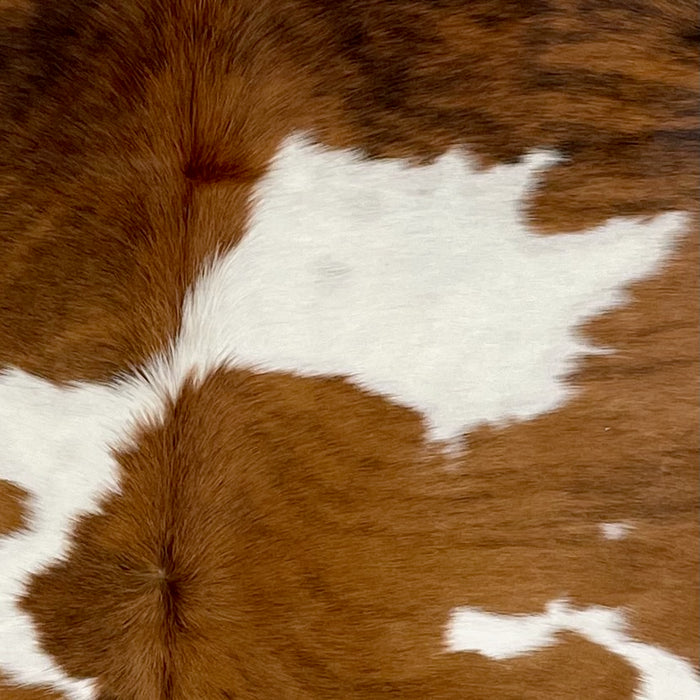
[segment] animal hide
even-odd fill
[[[691,700],[700,697],[698,306],[699,65],[697,5],[685,0],[0,0],[0,699],[5,700],[390,700]]]

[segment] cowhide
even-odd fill
[[[700,697],[698,197],[700,181],[699,20],[696,2],[678,0],[0,0],[0,699],[5,700],[309,700],[406,698],[416,700],[692,700]]]

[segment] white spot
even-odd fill
[[[557,635],[562,632],[573,632],[623,658],[640,673],[640,684],[635,695],[638,700],[696,700],[700,695],[700,678],[689,663],[662,649],[636,641],[627,636],[624,617],[619,610],[600,607],[591,607],[580,610],[573,609],[560,600],[549,605],[543,615],[502,615],[471,608],[459,608],[453,611],[446,633],[446,644],[448,652],[475,652],[494,659],[512,658],[554,645],[558,642]]]
[[[554,160],[550,153],[534,153],[522,163],[478,172],[466,157],[450,152],[431,165],[411,168],[397,160],[363,161],[348,151],[326,151],[294,138],[279,153],[269,174],[259,185],[252,226],[237,249],[214,263],[189,296],[176,362],[210,367],[227,359],[231,364],[310,375],[344,375],[361,385],[424,413],[433,439],[449,439],[482,422],[529,418],[562,405],[571,393],[564,379],[584,353],[599,351],[577,336],[576,329],[586,319],[625,301],[624,286],[654,272],[670,253],[687,220],[680,214],[668,214],[644,221],[619,218],[583,235],[537,236],[530,232],[522,215],[523,203],[542,169]]]
[[[634,529],[633,526],[625,523],[617,522],[612,522],[610,523],[601,523],[599,526],[600,532],[605,539],[614,540],[619,540],[624,539],[631,530]]]
[[[453,614],[448,635],[448,650],[455,652],[476,652],[493,659],[499,660],[518,656],[542,648],[553,645],[557,642],[556,635],[560,629],[545,615],[506,615],[487,613],[478,609],[460,608]]]

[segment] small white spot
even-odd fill
[[[624,539],[631,530],[634,529],[633,526],[625,523],[617,522],[612,522],[610,523],[601,523],[599,526],[600,532],[605,539],[614,540],[619,540]]]
[[[559,630],[546,615],[506,615],[494,614],[471,608],[461,608],[454,613],[448,635],[448,647],[450,651],[475,652],[496,660],[515,657],[556,643],[556,635]]]

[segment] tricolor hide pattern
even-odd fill
[[[700,697],[700,603],[698,441],[698,186],[700,179],[698,8],[685,0],[468,0],[0,0],[0,700],[414,699],[690,700]]]

